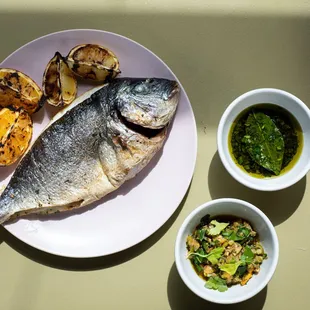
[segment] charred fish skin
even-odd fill
[[[114,80],[94,93],[87,95],[85,100],[68,110],[62,117],[51,123],[37,139],[18,165],[9,183],[0,197],[0,223],[4,223],[11,218],[30,213],[53,213],[59,211],[63,211],[88,205],[120,187],[125,181],[133,177],[144,168],[163,145],[167,135],[167,128],[175,113],[179,98],[179,87],[175,81],[154,78],[141,79],[123,78]]]

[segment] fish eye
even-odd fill
[[[138,94],[147,94],[149,92],[149,88],[148,85],[147,85],[143,83],[144,84],[139,84],[134,87],[134,92]]]

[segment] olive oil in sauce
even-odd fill
[[[252,176],[258,178],[273,177],[283,174],[291,169],[299,159],[303,146],[303,136],[301,127],[295,118],[286,110],[278,106],[270,104],[258,104],[242,112],[235,120],[231,128],[229,136],[229,150],[233,159],[238,166]],[[257,115],[262,113],[270,118],[277,129],[280,133],[281,138],[284,143],[284,150],[282,150],[282,154],[280,167],[280,171],[277,175],[271,170],[264,167],[260,164],[259,160],[254,160],[253,153],[249,152],[247,141],[253,138],[248,135],[248,120],[251,113]],[[278,150],[281,150],[281,146],[277,146]]]

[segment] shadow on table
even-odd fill
[[[5,236],[5,229],[4,228],[0,226],[0,244],[2,244],[4,240]]]
[[[126,262],[138,256],[154,245],[156,243],[162,238],[172,225],[181,211],[186,201],[190,187],[187,192],[178,208],[162,227],[146,239],[138,244],[130,248],[115,254],[93,258],[71,258],[54,255],[44,252],[32,247],[16,238],[1,226],[0,227],[0,243],[5,242],[16,251],[30,259],[41,264],[51,267],[65,270],[80,271],[84,271],[102,269],[112,267]]]
[[[267,294],[267,286],[259,293],[255,296],[248,300],[237,304],[229,305],[224,305],[212,303],[200,298],[196,295],[185,285],[180,276],[174,263],[171,268],[169,275],[167,287],[168,298],[171,310],[200,310],[204,309],[221,310],[262,310],[264,306]]]
[[[302,200],[306,189],[306,176],[294,185],[284,190],[272,192],[263,192],[250,189],[237,182],[227,171],[221,161],[218,152],[216,152],[212,159],[209,170],[208,179],[209,190],[212,199],[223,198],[236,198],[248,201],[258,207],[267,215],[274,225],[279,225],[290,217],[296,211]]]
[[[68,29],[100,29],[114,32],[128,37],[144,45],[162,58],[178,77],[185,88],[193,106],[198,128],[204,129],[216,128],[223,112],[236,97],[249,90],[262,87],[273,87],[283,89],[296,95],[308,105],[310,104],[310,95],[308,86],[310,61],[309,53],[310,43],[309,37],[310,17],[286,14],[273,14],[261,12],[240,12],[230,9],[212,12],[212,5],[209,10],[195,13],[187,12],[158,12],[155,7],[148,12],[129,12],[125,4],[114,10],[104,10],[99,8],[95,10],[61,10],[55,11],[38,9],[30,11],[23,10],[0,11],[0,27],[6,29],[0,51],[0,61],[22,45],[40,36],[53,32]],[[6,28],[14,20],[14,27]],[[133,55],[128,55],[128,62]]]

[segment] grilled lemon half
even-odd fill
[[[26,111],[31,115],[40,109],[43,103],[42,96],[43,94],[40,88],[30,77],[23,73],[19,71],[14,69],[4,68],[0,68],[0,107],[5,107],[12,106],[16,109],[22,108]]]
[[[45,70],[43,77],[43,91],[45,96],[48,103],[54,106],[66,106],[73,102],[76,97],[77,93],[77,83],[76,79],[74,75],[69,68],[65,60],[59,52],[56,52],[54,57],[50,60]]]
[[[26,111],[22,110],[15,110],[8,108],[2,108],[0,111],[0,124],[1,122],[0,131],[0,166],[7,166],[12,164],[15,162],[24,154],[28,147],[32,137],[33,127],[32,119]]]
[[[80,78],[94,81],[103,82],[109,78],[115,78],[120,72],[119,67],[119,63],[118,59],[114,53],[110,50],[102,46],[94,44],[83,44],[75,47],[70,51],[66,59],[69,67]]]

